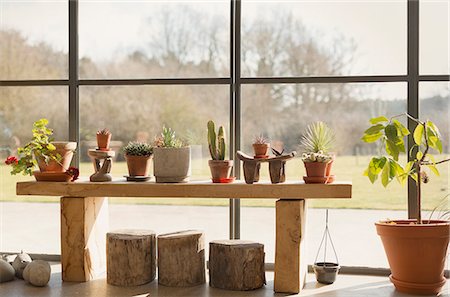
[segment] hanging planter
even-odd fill
[[[316,276],[316,280],[320,283],[325,284],[331,284],[335,282],[338,273],[340,268],[338,261],[337,253],[336,253],[329,230],[328,225],[328,208],[326,211],[326,226],[322,238],[314,263],[313,269]],[[336,261],[337,262],[332,262],[326,261],[327,257],[327,249],[328,241],[330,242]],[[320,253],[322,249],[323,246],[323,262],[317,262]]]

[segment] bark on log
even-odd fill
[[[158,283],[165,286],[176,287],[187,287],[194,286],[205,283],[205,261],[204,238],[203,232],[194,230],[189,230],[172,233],[159,235],[158,238]]]
[[[119,230],[107,234],[107,283],[112,285],[121,286],[136,286],[148,283],[154,280],[156,275],[156,246],[155,232],[148,230]]]
[[[266,283],[265,279],[264,256],[264,244],[241,240],[221,240],[210,242],[209,257],[209,268],[210,286],[217,288],[232,290],[240,290],[240,291],[256,289],[261,287]]]

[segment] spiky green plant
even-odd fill
[[[148,156],[152,154],[153,152],[153,147],[150,145],[146,143],[140,142],[136,142],[130,141],[123,149],[123,150],[126,155],[133,156]]]
[[[170,128],[163,126],[161,134],[155,139],[155,146],[158,147],[175,148],[179,148],[183,146],[183,141],[176,137],[176,135],[175,131]]]
[[[214,160],[224,160],[225,158],[225,152],[226,148],[225,139],[224,129],[221,125],[218,130],[217,137],[216,135],[214,122],[211,120],[207,122],[208,134],[208,145],[211,157]]]
[[[334,144],[335,140],[335,136],[333,131],[325,122],[319,121],[311,124],[307,126],[305,133],[301,139],[301,144],[305,151],[311,153],[320,153],[325,154],[329,152],[332,148]]]

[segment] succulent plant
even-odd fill
[[[175,131],[170,128],[165,128],[167,127],[163,126],[161,134],[159,136],[155,137],[154,146],[158,147],[175,148],[179,148],[184,146],[183,141],[176,137],[176,135]]]
[[[108,135],[112,133],[107,129],[105,128],[101,130],[98,130],[96,134],[101,135]]]
[[[264,144],[269,143],[269,139],[262,134],[255,136],[253,143],[254,144]]]
[[[333,130],[324,122],[319,121],[311,124],[307,126],[305,133],[301,139],[301,145],[307,153],[308,152],[325,154],[328,153],[333,146],[335,140],[335,136]]]
[[[135,156],[148,156],[152,154],[153,152],[153,147],[149,144],[141,142],[129,142],[123,149],[126,155]]]
[[[225,151],[226,150],[225,137],[223,125],[219,127],[217,135],[216,135],[214,122],[211,120],[207,122],[208,134],[208,145],[211,157],[214,160],[224,160],[225,158]]]
[[[332,160],[332,156],[327,154],[325,154],[320,151],[318,153],[312,152],[307,153],[303,153],[301,158],[303,162],[324,162],[326,163]]]

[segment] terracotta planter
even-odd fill
[[[109,150],[111,139],[112,134],[96,134],[97,140],[97,145],[99,150]]]
[[[268,158],[268,151],[270,147],[270,145],[269,143],[259,144],[256,143],[252,144],[254,151],[254,158]]]
[[[233,161],[231,160],[209,160],[208,163],[211,173],[213,183],[221,183],[221,181],[229,180],[231,173],[231,172],[233,165]]]
[[[326,177],[327,175],[326,176],[327,169],[329,162],[304,162],[304,164],[306,171],[308,177]]]
[[[331,175],[331,171],[333,163],[333,160],[332,160],[327,164],[325,176],[327,176],[327,177]]]
[[[138,176],[149,176],[150,161],[152,157],[152,155],[146,156],[139,156],[125,155],[125,158],[127,162],[128,172],[129,172],[129,176],[133,177]]]
[[[387,222],[380,222],[375,224],[378,234],[381,238],[387,256],[391,271],[390,279],[395,286],[397,290],[410,294],[431,295],[435,295],[439,293],[446,281],[444,277],[444,268],[450,234],[450,221],[431,221],[431,224],[415,225],[417,224],[409,224],[414,220],[397,220],[394,225]]]
[[[41,172],[65,172],[70,166],[71,161],[73,157],[74,152],[77,146],[77,142],[62,142],[56,141],[51,143],[56,147],[56,149],[53,154],[55,155],[57,154],[61,155],[62,159],[59,163],[51,159],[47,164],[42,157],[36,156],[37,162],[38,162],[38,166]]]
[[[154,153],[154,160],[153,164],[154,168],[154,175],[157,183],[176,183],[185,182],[189,181],[189,177],[191,172],[190,155],[190,147],[175,148],[156,147],[153,149]]]

